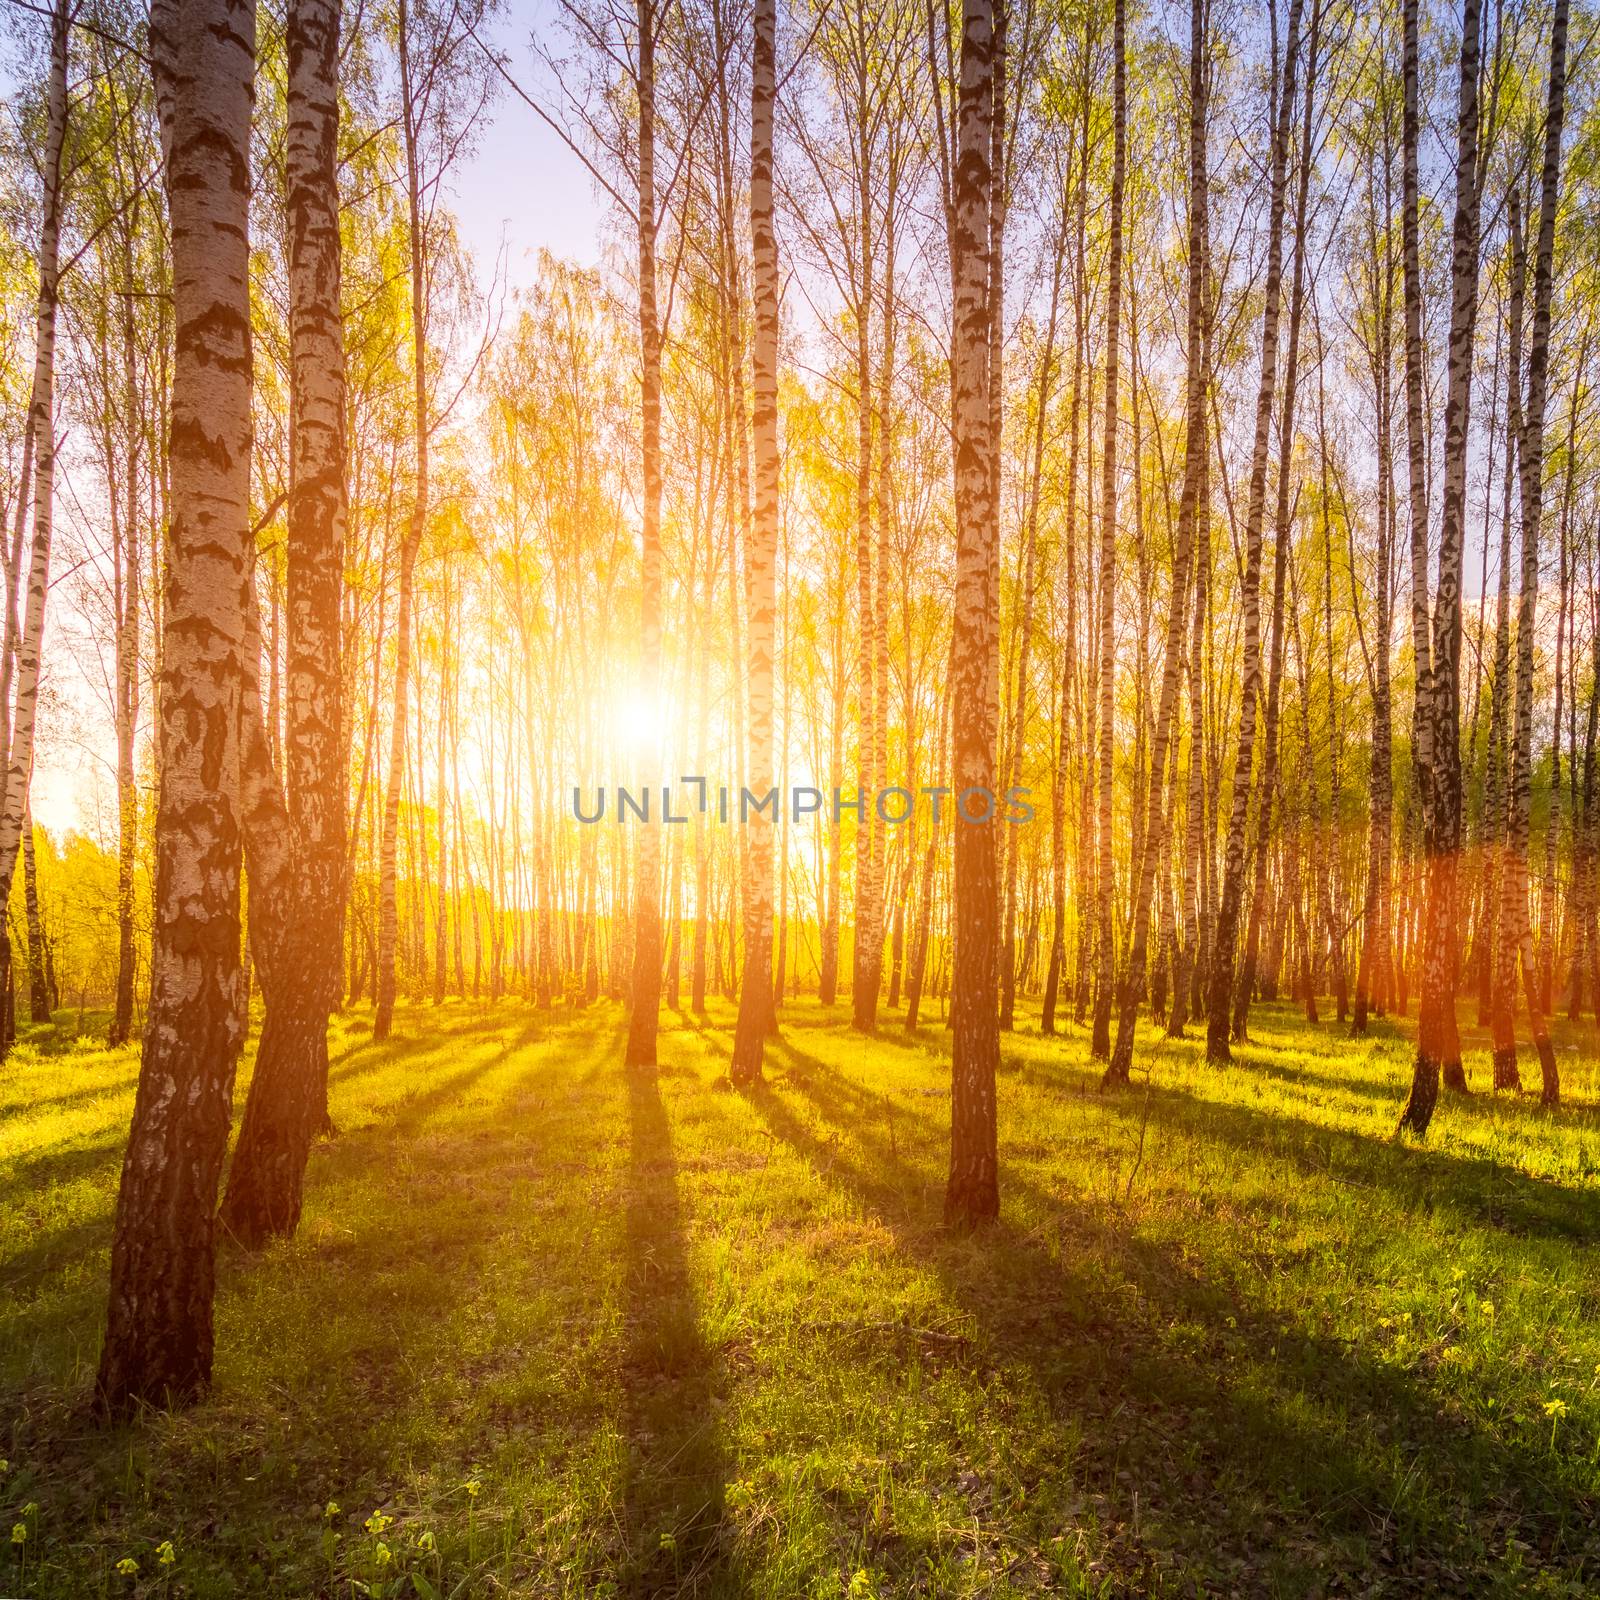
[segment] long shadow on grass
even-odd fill
[[[62,1219],[35,1229],[26,1247],[0,1262],[0,1297],[10,1297],[8,1337],[59,1345],[63,1329],[82,1319],[87,1305],[100,1302],[103,1292],[97,1283],[90,1294],[78,1287],[66,1295],[48,1292],[59,1279],[77,1280],[77,1265],[108,1247],[114,1214],[116,1176],[128,1135],[120,1119],[111,1134],[90,1145],[77,1145],[14,1161],[5,1183],[33,1195],[70,1182],[94,1183],[96,1196]],[[474,1057],[454,1070],[435,1075],[425,1088],[380,1105],[376,1121],[314,1148],[308,1182],[313,1198],[351,1172],[392,1163],[395,1141],[410,1141],[445,1104],[463,1099],[477,1082],[540,1032],[531,1024],[492,1053],[481,1054],[482,1036],[473,1037]],[[220,1281],[225,1284],[259,1269],[258,1258],[224,1245],[219,1254]],[[456,1181],[477,1153],[463,1136],[451,1159],[435,1162],[432,1171]],[[421,1052],[426,1046],[413,1037],[397,1040],[397,1054]],[[426,1209],[408,1226],[426,1234]],[[393,1065],[391,1052],[384,1045],[375,1049],[386,1065]],[[328,1245],[326,1253],[337,1254],[340,1246]],[[395,1236],[417,1238],[417,1231]]]
[[[744,1588],[723,1521],[726,1467],[713,1400],[721,1359],[705,1345],[689,1265],[685,1227],[669,1124],[656,1072],[646,1069],[628,1071],[630,1150],[626,1212],[626,1340],[623,1376],[628,1457],[622,1495],[625,1512],[626,1566],[620,1577],[625,1593],[638,1597],[743,1594]]]
[[[1239,1103],[1212,1100],[1183,1088],[1154,1084],[1134,1097],[1111,1103],[1111,1113],[1134,1123],[1148,1113],[1152,1124],[1233,1147],[1255,1158],[1274,1156],[1292,1165],[1302,1175],[1381,1189],[1404,1211],[1439,1212],[1505,1233],[1587,1246],[1600,1232],[1600,1190],[1575,1188],[1525,1175],[1498,1161],[1437,1148],[1402,1146],[1389,1139],[1313,1121],[1279,1110],[1258,1110]],[[1043,1085],[1057,1081],[1049,1070],[1030,1066],[1026,1076]]]
[[[1304,1118],[1283,1109],[1259,1109],[1234,1101],[1215,1100],[1186,1088],[1155,1082],[1135,1095],[1101,1102],[1113,1116],[1136,1124],[1147,1115],[1154,1126],[1229,1146],[1255,1159],[1271,1155],[1292,1164],[1301,1175],[1382,1190],[1405,1211],[1440,1212],[1514,1236],[1549,1238],[1563,1244],[1589,1244],[1600,1232],[1600,1191],[1532,1177],[1496,1160],[1433,1147],[1400,1146],[1391,1139]],[[814,1099],[831,1093],[854,1103],[833,1107],[836,1114],[876,1118],[882,1101],[817,1056],[803,1056],[792,1044],[788,1048],[803,1063],[805,1092]],[[1074,1060],[1047,1064],[1026,1060],[1010,1063],[1024,1081],[1048,1089],[1088,1092],[1098,1074]],[[1451,1111],[1473,1115],[1475,1101],[1451,1100]],[[896,1110],[903,1120],[915,1113]]]
[[[551,1406],[540,1379],[566,1367],[499,1340],[494,1329],[509,1282],[560,1297],[555,1323],[593,1328],[603,1322],[613,1263],[575,1272],[545,1257],[596,1247],[591,1182],[614,1177],[623,1090],[616,1076],[621,1029],[611,1027],[513,1059],[489,1040],[444,1073],[425,1055],[414,1065],[424,1093],[385,1105],[374,1122],[317,1151],[306,1225],[291,1247],[248,1258],[230,1252],[220,1278],[218,1410],[199,1412],[204,1435],[222,1443],[218,1453],[192,1451],[184,1429],[84,1430],[64,1375],[82,1329],[91,1341],[105,1291],[57,1263],[36,1304],[0,1306],[6,1340],[41,1350],[25,1405],[0,1387],[8,1455],[44,1475],[37,1498],[47,1505],[106,1506],[144,1541],[173,1536],[199,1593],[233,1592],[239,1581],[253,1594],[333,1593],[316,1585],[318,1520],[304,1516],[307,1482],[355,1507],[407,1502],[421,1463],[443,1482],[497,1456],[506,1433],[537,1432],[552,1459],[578,1447],[608,1409],[596,1385],[579,1380]],[[127,1497],[134,1455],[162,1485],[154,1513]],[[71,1234],[74,1249],[105,1249],[110,1219]],[[483,1594],[475,1567],[444,1588],[453,1594]],[[44,1539],[76,1540],[84,1531],[60,1515]],[[460,1522],[439,1541],[460,1559]]]
[[[1498,1523],[1507,1503],[1552,1558],[1567,1550],[1569,1528],[1584,1536],[1595,1506],[1548,1481],[1548,1461],[1523,1446],[1489,1438],[1445,1414],[1425,1384],[1391,1364],[1369,1361],[1349,1346],[1251,1302],[1238,1286],[1205,1277],[1169,1247],[1097,1220],[1092,1207],[1074,1211],[1008,1172],[1008,1215],[971,1244],[941,1230],[927,1173],[903,1160],[862,1111],[872,1099],[823,1061],[786,1043],[777,1048],[805,1075],[793,1084],[836,1134],[824,1137],[770,1090],[755,1105],[770,1131],[892,1231],[901,1252],[935,1270],[951,1302],[970,1319],[979,1356],[994,1370],[1021,1367],[1067,1430],[1081,1429],[1083,1442],[1074,1475],[1104,1493],[1116,1519],[1128,1519],[1133,1489],[1161,1528],[1146,1541],[1203,1570],[1216,1555],[1247,1561],[1255,1572],[1276,1540],[1287,1592],[1303,1592],[1336,1536],[1362,1561],[1489,1560],[1488,1542],[1457,1520],[1464,1499],[1486,1524]],[[1147,1552],[1124,1548],[1119,1565],[1139,1570]]]

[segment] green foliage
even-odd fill
[[[114,986],[117,956],[117,857],[83,832],[70,831],[58,840],[37,825],[34,834],[41,930],[61,1004],[70,1007],[101,1000]],[[11,907],[12,944],[22,1015],[27,1015],[27,932],[24,873],[19,867],[13,884]],[[142,935],[148,925],[148,896],[143,874],[136,875],[135,925]]]

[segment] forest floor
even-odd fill
[[[892,1015],[874,1039],[807,999],[787,1006],[762,1090],[744,1097],[726,1085],[733,1009],[665,1016],[658,1074],[625,1073],[619,1007],[564,1014],[460,1004],[402,1010],[394,1039],[374,1046],[365,1010],[339,1021],[331,1076],[337,1137],[315,1151],[299,1237],[258,1256],[222,1252],[214,1395],[189,1411],[101,1433],[88,1420],[120,1156],[132,1105],[137,1056],[75,1040],[76,1014],[31,1034],[0,1073],[0,1555],[0,1593],[27,1596],[421,1596],[1596,1595],[1600,1587],[1600,1050],[1591,1030],[1558,1037],[1568,1105],[1548,1113],[1532,1098],[1448,1097],[1424,1147],[1391,1139],[1410,1071],[1404,1025],[1380,1024],[1365,1042],[1264,1005],[1233,1069],[1208,1070],[1197,1044],[1144,1044],[1131,1092],[1102,1098],[1083,1032],[1042,1040],[1034,1013],[1004,1044],[1000,1091],[1003,1218],[971,1238],[941,1228],[948,1117],[948,1037],[937,1022],[910,1039]],[[1469,1079],[1487,1085],[1486,1041],[1472,1033]]]

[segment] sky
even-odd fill
[[[541,247],[589,266],[598,260],[603,208],[594,182],[579,159],[531,108],[506,88],[493,109],[493,119],[455,185],[455,208],[465,235],[487,268],[503,238],[507,248],[507,273],[513,287],[531,282]],[[513,0],[497,31],[497,41],[509,58],[508,70],[516,82],[531,93],[536,80],[529,38],[556,26],[552,0]]]
[[[452,184],[452,203],[463,233],[487,278],[503,248],[505,281],[513,289],[532,283],[542,248],[590,266],[598,262],[607,201],[578,158],[523,100],[506,88],[493,106],[490,121]],[[98,665],[85,661],[80,639],[81,619],[66,615],[69,597],[57,594],[48,605],[43,660],[48,700],[42,717],[31,794],[34,818],[55,834],[75,829],[108,836],[115,823],[114,742],[104,697],[90,680]],[[508,58],[508,72],[525,89],[532,90],[536,76],[530,38],[555,26],[553,0],[511,0],[494,36]],[[66,581],[73,557],[58,546],[52,580]],[[9,93],[15,80],[8,61],[0,71],[0,96]],[[64,512],[71,516],[70,485],[64,485]]]

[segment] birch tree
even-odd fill
[[[1430,629],[1418,629],[1416,760],[1422,785],[1425,869],[1418,1041],[1412,1086],[1399,1125],[1425,1136],[1437,1101],[1441,1075],[1460,1075],[1460,1048],[1455,1015],[1457,882],[1462,820],[1459,708],[1460,610],[1466,502],[1466,477],[1479,271],[1479,87],[1481,0],[1464,0],[1457,100],[1456,200],[1452,234],[1451,293],[1440,549]],[[1426,511],[1420,472],[1421,316],[1416,232],[1418,116],[1416,98],[1418,43],[1416,0],[1407,0],[1405,11],[1405,114],[1403,128],[1407,398],[1412,474],[1413,550],[1418,538],[1414,520]],[[1425,565],[1420,575],[1425,606],[1427,590]]]
[[[150,18],[150,48],[161,124],[171,225],[175,330],[170,455],[172,518],[167,540],[151,996],[132,1123],[122,1168],[112,1246],[107,1324],[96,1383],[97,1405],[107,1413],[185,1401],[206,1390],[212,1371],[217,1189],[228,1136],[235,1066],[241,1042],[239,721],[245,670],[245,591],[250,571],[251,347],[249,304],[249,145],[255,50],[255,11],[251,0],[155,0]]]
[[[999,1049],[996,1006],[998,890],[992,820],[966,815],[964,796],[974,790],[992,790],[995,770],[994,725],[989,712],[997,640],[989,627],[998,532],[989,388],[993,370],[989,352],[990,214],[996,177],[992,165],[995,70],[995,20],[991,0],[963,0],[958,109],[949,239],[955,295],[952,314],[954,484],[957,524],[955,614],[951,653],[955,900],[951,1149],[944,1213],[950,1222],[970,1225],[993,1219],[999,1210],[996,1085]]]
[[[312,1143],[327,1121],[327,1023],[336,1004],[343,911],[346,784],[340,626],[346,517],[345,360],[342,319],[337,165],[339,118],[337,71],[340,23],[339,0],[290,0],[287,18],[288,126],[285,163],[289,250],[293,480],[289,488],[286,782],[280,786],[263,729],[247,716],[259,697],[246,695],[245,822],[251,893],[250,933],[266,1004],[263,1030],[221,1217],[230,1232],[248,1246],[294,1231],[299,1219],[304,1171]]]
[[[755,0],[752,21],[754,46],[752,75],[750,220],[755,321],[752,355],[752,429],[755,491],[748,561],[749,743],[750,787],[760,797],[775,788],[773,711],[779,475],[777,388],[779,328],[779,271],[773,212],[773,134],[775,79],[776,0]],[[751,814],[749,931],[731,1069],[732,1081],[745,1086],[760,1077],[764,1038],[772,1010],[773,820],[759,809]]]

